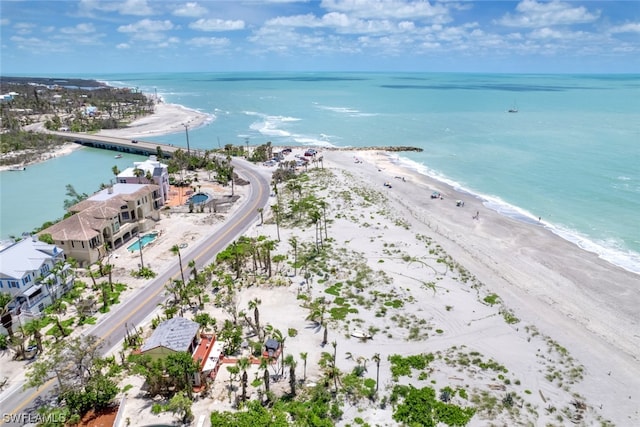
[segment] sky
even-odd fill
[[[345,0],[300,1],[290,0],[203,0],[199,1],[135,0],[114,1],[106,0],[0,0],[0,71],[2,75],[164,72],[297,71],[389,71],[530,73],[640,73],[640,1],[475,1]]]

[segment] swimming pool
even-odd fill
[[[157,238],[158,234],[158,233],[153,232],[155,233],[150,233],[146,234],[141,237],[128,247],[128,251],[132,252],[140,250],[140,247],[144,248],[147,245],[152,242]]]
[[[190,197],[188,202],[186,203],[192,203],[196,205],[202,204],[208,201],[209,200],[209,196],[207,194],[203,193],[196,193]]]

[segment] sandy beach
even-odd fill
[[[614,266],[551,233],[543,223],[523,223],[500,215],[484,206],[482,201],[396,164],[394,156],[378,151],[324,151],[322,169],[311,167],[302,191],[327,201],[326,265],[313,269],[308,281],[290,266],[292,258],[291,236],[311,247],[316,240],[314,226],[279,227],[280,240],[274,252],[286,256],[273,277],[238,291],[238,308],[247,310],[249,301],[259,298],[261,321],[283,331],[295,328],[297,335],[287,338],[285,351],[298,359],[298,379],[303,377],[300,353],[307,353],[306,385],[320,382],[322,373],[317,361],[333,347],[322,345],[322,330],[306,319],[310,311],[300,294],[310,300],[325,297],[329,314],[331,308],[344,308],[345,300],[351,309],[344,318],[328,318],[328,343],[335,343],[338,368],[345,374],[364,362],[367,378],[376,378],[375,355],[380,355],[380,396],[388,395],[397,382],[422,387],[465,389],[470,397],[454,396],[452,403],[479,408],[469,425],[600,425],[605,421],[620,426],[640,425],[640,299],[638,275]],[[212,232],[225,215],[186,212],[177,208],[166,211],[157,226],[161,236],[144,253],[152,267],[178,261],[169,248],[178,243],[190,245]],[[184,122],[201,125],[210,117],[161,103],[156,113],[119,132],[118,137],[141,137],[182,130]],[[125,378],[121,385],[132,384],[122,411],[132,425],[170,423],[176,418],[170,414],[152,415],[139,378]],[[208,414],[215,410],[229,410],[228,373],[224,365],[211,389],[194,403],[195,422],[209,425]],[[396,425],[391,405],[382,405],[380,400],[344,404],[341,425],[352,424],[357,416],[372,425]],[[407,356],[422,353],[436,354],[425,378],[417,374],[395,380],[390,371],[392,354]],[[129,284],[129,295],[145,283],[127,274],[135,257],[122,247],[113,254],[114,280]],[[264,225],[258,217],[246,236],[277,239],[277,229],[272,212],[265,208]],[[484,395],[501,402],[508,392],[516,396],[515,408],[487,410]],[[495,362],[506,369],[498,371],[463,362],[472,358]],[[222,324],[229,315],[210,302],[203,307]],[[15,378],[18,362],[3,364],[0,374]],[[361,340],[352,336],[357,329],[371,333],[373,339]],[[219,195],[229,190],[210,183],[205,190]],[[286,391],[289,383],[283,379],[271,388]],[[206,172],[200,171],[199,180],[206,184]],[[239,188],[241,199],[251,193]],[[274,168],[259,166],[268,175]],[[257,389],[250,386],[250,395],[257,396]],[[288,160],[303,150],[295,148]],[[283,187],[283,198],[293,196]],[[259,372],[252,366],[249,378]],[[435,191],[443,197],[430,198]]]
[[[96,135],[129,138],[142,138],[186,131],[183,123],[188,125],[189,129],[194,129],[205,125],[215,119],[214,116],[186,108],[180,105],[157,102],[153,114],[136,120],[129,124],[126,128],[100,130]],[[26,164],[14,165],[0,165],[0,171],[7,171],[17,166],[24,167],[51,159],[69,154],[76,150],[83,148],[80,144],[66,143],[49,153],[42,155]],[[44,129],[42,123],[38,123],[27,126],[25,130],[40,131]]]
[[[238,308],[246,310],[251,299],[260,298],[261,319],[279,330],[297,329],[297,336],[288,338],[285,351],[300,360],[300,352],[308,353],[307,383],[316,384],[323,375],[317,363],[330,346],[322,346],[322,331],[306,319],[309,313],[298,295],[328,298],[330,308],[340,303],[327,291],[334,284],[353,279],[354,270],[369,269],[371,280],[360,290],[342,288],[341,297],[347,299],[358,312],[330,323],[328,341],[336,344],[339,368],[346,373],[363,361],[368,366],[366,376],[375,378],[374,354],[380,354],[380,393],[389,393],[395,381],[390,372],[389,356],[428,353],[440,355],[430,366],[428,381],[414,377],[400,381],[418,386],[463,388],[476,395],[488,394],[499,401],[508,393],[516,394],[521,410],[495,413],[480,409],[469,425],[593,425],[607,420],[620,427],[640,423],[640,370],[638,346],[637,276],[609,264],[552,234],[542,224],[527,224],[504,217],[484,207],[481,201],[406,169],[398,168],[386,152],[323,152],[325,173],[311,174],[316,193],[328,200],[328,230],[332,275],[313,274],[307,284],[299,271],[297,277],[285,263],[273,279],[238,292]],[[194,402],[195,418],[208,425],[208,414],[214,410],[229,410],[228,375],[224,365],[207,397]],[[342,426],[359,417],[371,424],[396,426],[391,409],[369,401],[345,405]],[[136,398],[138,388],[129,392],[124,413],[134,423],[172,421],[171,414],[151,415],[145,408],[145,400]],[[292,228],[280,227],[281,241],[275,250],[291,259],[290,237],[309,244],[314,240],[313,227]],[[246,236],[276,238],[276,225],[268,212],[263,225],[257,220]],[[502,365],[508,373],[502,374],[466,365],[461,361],[470,354]],[[195,240],[206,232],[187,214],[171,233],[189,231]],[[222,309],[206,303],[205,310],[221,321],[229,317]],[[365,341],[352,337],[354,330],[373,331],[373,339]],[[273,389],[287,391],[287,380],[272,384]],[[471,402],[456,396],[454,403],[464,406]],[[496,304],[486,303],[491,294],[499,297]],[[442,199],[430,199],[433,190],[441,193]],[[171,256],[166,247],[163,259],[168,262]],[[517,320],[509,324],[505,312]],[[400,308],[387,303],[401,300]],[[259,372],[252,366],[250,379]],[[448,267],[438,259],[447,259]]]
[[[117,137],[136,138],[144,138],[181,132],[185,132],[185,123],[189,129],[194,129],[205,125],[215,119],[215,115],[203,113],[177,104],[164,103],[164,101],[160,101],[155,104],[154,114],[135,120],[125,128],[117,129],[104,129],[98,132],[96,135]]]

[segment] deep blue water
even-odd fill
[[[229,143],[258,145],[270,140],[275,145],[329,145],[340,146],[409,145],[422,147],[424,152],[402,155],[397,161],[484,198],[489,206],[507,215],[532,221],[540,216],[553,231],[618,265],[640,273],[640,75],[531,75],[379,73],[151,73],[147,74],[75,76],[94,78],[160,95],[166,100],[215,115],[215,119],[205,127],[189,130],[191,148],[216,148]],[[21,178],[18,172],[2,172],[2,236],[19,233],[63,214],[61,207],[66,183],[77,185],[81,191],[91,192],[97,184],[110,178],[113,155],[83,151],[33,167]],[[34,204],[24,205],[9,194],[24,194],[34,182],[46,182],[49,193],[33,195]],[[186,146],[184,132],[153,138],[161,142]],[[94,172],[88,180],[82,167]],[[506,113],[511,107],[517,107],[519,113]],[[9,213],[20,205],[20,214]],[[132,160],[125,158],[118,160],[128,165]]]

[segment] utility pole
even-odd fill
[[[185,127],[186,138],[187,148],[188,156],[190,157],[189,137],[188,128],[188,124],[183,123],[182,125]]]

